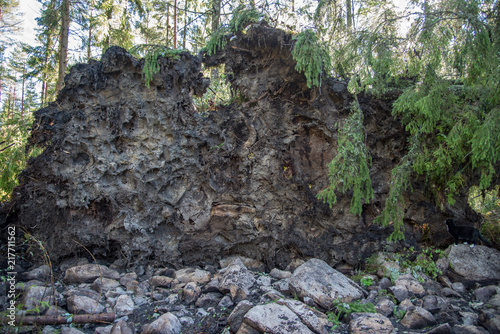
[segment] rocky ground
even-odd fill
[[[262,271],[262,264],[247,258],[235,257],[227,258],[220,262],[221,270],[214,267],[173,269],[148,267],[138,272],[128,272],[114,264],[107,266],[90,263],[82,258],[64,262],[54,271],[46,264],[16,275],[16,320],[33,312],[46,315],[62,314],[68,318],[75,314],[115,313],[115,321],[110,323],[63,325],[39,325],[20,327],[8,326],[9,317],[4,318],[4,332],[77,333],[237,333],[241,334],[272,333],[302,334],[315,333],[500,333],[500,252],[488,247],[460,245],[449,248],[436,263],[435,271],[442,270],[443,274],[431,279],[416,265],[410,269],[404,269],[396,257],[384,252],[372,257],[370,270],[358,273],[350,279],[321,260],[296,261],[284,270],[274,269],[268,273]],[[11,287],[8,281],[1,284],[1,305],[11,305],[10,297]],[[13,314],[4,306],[3,314]],[[51,276],[62,276],[51,283]]]

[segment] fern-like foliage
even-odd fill
[[[410,149],[400,162],[392,171],[392,177],[388,196],[386,199],[384,208],[382,212],[375,220],[375,222],[385,227],[392,223],[394,228],[394,230],[389,237],[389,241],[404,240],[404,217],[405,203],[403,193],[410,188],[411,190],[411,175],[413,171],[413,163],[419,153],[420,141],[417,136],[414,136],[409,139]]]
[[[352,104],[351,112],[344,125],[339,131],[337,154],[329,164],[329,186],[323,190],[318,194],[318,198],[329,204],[331,208],[337,201],[336,191],[340,191],[344,194],[348,191],[353,190],[350,213],[361,215],[363,201],[369,201],[374,198],[373,190],[369,173],[369,167],[371,160],[368,150],[364,141],[365,137],[363,122],[363,114],[360,108],[357,99]]]
[[[240,33],[247,27],[252,24],[256,23],[265,18],[265,15],[257,10],[254,6],[239,5],[235,10],[229,23],[220,26],[217,30],[213,32],[205,47],[202,50],[209,56],[224,48],[230,35]]]
[[[158,62],[158,57],[166,57],[172,59],[180,59],[180,54],[186,51],[181,49],[172,49],[165,46],[159,45],[138,45],[128,51],[135,56],[140,56],[144,55],[144,60],[143,73],[146,87],[149,88],[154,75],[160,71],[160,66]]]
[[[305,74],[307,81],[307,86],[310,88],[321,85],[321,77],[324,72],[330,72],[331,68],[331,59],[327,49],[323,44],[319,42],[318,38],[313,30],[309,29],[300,33],[292,38],[295,42],[292,51],[292,57],[297,63],[295,68],[296,70]]]

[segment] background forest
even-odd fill
[[[388,0],[253,1],[249,3],[229,0],[39,0],[42,9],[37,20],[36,43],[32,45],[15,41],[16,32],[22,29],[22,17],[18,14],[19,0],[0,0],[0,201],[7,200],[28,158],[39,153],[37,148],[26,152],[25,144],[32,126],[32,112],[55,100],[57,92],[62,88],[64,76],[75,63],[97,59],[112,45],[122,46],[136,57],[154,57],[168,50],[187,50],[196,54],[202,51],[211,53],[222,47],[224,35],[244,30],[248,24],[265,19],[270,25],[296,34],[292,51],[298,70],[305,73],[310,87],[321,85],[321,79],[326,75],[349,81],[349,88],[354,95],[364,90],[377,96],[394,93],[398,96],[392,113],[401,119],[408,133],[408,152],[394,170],[388,199],[379,220],[384,225],[394,223],[393,240],[403,238],[404,191],[409,189],[412,174],[422,176],[433,191],[436,201],[442,208],[453,203],[457,195],[468,194],[472,206],[488,218],[489,230],[500,235],[498,203],[499,196],[500,118],[500,7],[498,0],[416,0],[396,4]],[[364,144],[363,113],[353,104],[352,113],[339,130],[339,153],[330,166],[330,183],[318,196],[333,205],[339,192],[353,191],[352,213],[359,213],[362,202],[369,202],[373,194],[369,178],[370,154]],[[225,96],[223,71],[206,70],[213,80],[206,99]]]

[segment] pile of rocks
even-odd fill
[[[196,268],[148,270],[140,276],[133,272],[120,272],[117,268],[83,262],[63,265],[64,279],[52,284],[46,284],[51,275],[50,267],[42,266],[23,274],[24,283],[17,283],[25,309],[17,317],[34,309],[45,315],[92,313],[115,313],[117,319],[111,324],[87,324],[74,327],[62,325],[61,330],[53,324],[37,328],[45,333],[114,333],[231,333],[246,334],[269,333],[306,334],[347,333],[394,333],[399,330],[412,333],[500,333],[500,288],[498,284],[500,265],[492,269],[490,278],[497,280],[495,284],[472,281],[463,276],[462,282],[452,282],[445,274],[435,281],[419,273],[419,280],[407,273],[390,279],[383,274],[364,276],[364,288],[320,259],[311,259],[306,262],[292,264],[287,270],[274,269],[268,273],[257,271],[255,263],[244,258],[234,258],[222,263],[223,268],[219,270],[209,266],[203,269]],[[499,251],[478,246],[474,249],[461,245],[450,249],[446,263],[442,264],[456,278],[464,268],[455,264],[454,254],[463,256],[472,252],[484,252],[489,265],[493,267],[500,258]],[[373,307],[376,313],[360,312],[344,312],[355,306],[362,309]],[[479,255],[473,253],[472,258],[477,264]],[[1,304],[6,305],[5,295]],[[345,311],[338,317],[338,310]],[[472,266],[472,274],[478,274]]]

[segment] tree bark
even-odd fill
[[[51,316],[14,316],[13,315],[11,319],[8,315],[0,317],[0,323],[4,324],[4,325],[8,324],[12,321],[17,325],[56,325],[60,324],[81,323],[112,323],[115,318],[115,313],[101,313],[99,314],[85,314],[73,315],[70,317],[59,316],[55,315]]]
[[[176,49],[177,47],[177,0],[174,0],[174,14],[173,21],[174,19],[173,34],[173,49]]]
[[[59,67],[58,78],[56,86],[56,90],[60,91],[62,87],[64,82],[64,78],[66,71],[67,67],[68,45],[69,30],[70,18],[70,0],[63,0],[61,7],[61,25],[59,45]]]

